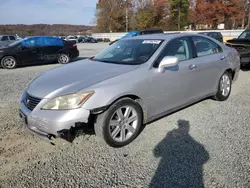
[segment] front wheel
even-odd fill
[[[129,98],[125,98],[116,102],[107,110],[103,113],[97,116],[97,119],[94,127],[96,135],[103,140],[109,145],[113,147],[121,147],[126,145],[133,141],[138,135],[140,131],[142,124],[142,110],[139,104],[133,100]]]
[[[58,55],[58,63],[62,64],[66,64],[69,63],[70,59],[69,55],[64,53],[62,53]]]
[[[17,64],[17,60],[13,57],[11,56],[8,56],[4,57],[1,61],[1,66],[6,69],[12,69],[16,68]]]
[[[230,95],[231,91],[232,83],[232,76],[229,72],[225,71],[227,72],[224,72],[219,81],[217,92],[215,96],[214,97],[215,100],[219,101],[223,101],[227,100]]]

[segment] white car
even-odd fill
[[[70,41],[74,41],[77,42],[78,40],[78,38],[74,36],[69,36],[65,39],[67,40]]]

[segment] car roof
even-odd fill
[[[60,37],[50,36],[28,36],[24,38],[48,38],[46,37],[54,38],[58,38]]]
[[[169,33],[163,33],[161,34],[154,34],[142,35],[129,38],[123,39],[124,40],[129,40],[142,39],[147,40],[145,39],[150,40],[170,40],[174,38],[180,37],[191,36],[200,36],[204,37],[204,35],[195,34],[191,33],[173,33],[167,34]]]

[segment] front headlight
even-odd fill
[[[88,100],[94,93],[94,91],[89,91],[91,92],[77,93],[76,93],[68,95],[60,96],[55,98],[51,100],[41,108],[44,110],[63,110],[74,109],[78,108]]]

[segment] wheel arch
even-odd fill
[[[4,56],[0,58],[0,66],[2,66],[1,63],[2,65],[2,61],[5,57],[9,57],[7,56],[15,58],[16,62],[16,66],[19,66],[20,64],[20,62],[17,56],[15,55],[4,55]]]
[[[231,74],[232,78],[232,80],[234,80],[235,72],[235,70],[234,70],[230,68],[225,71],[226,72],[227,72]]]
[[[120,100],[126,98],[132,99],[133,100],[137,103],[138,103],[141,108],[142,111],[143,123],[146,123],[147,119],[147,110],[141,98],[138,96],[134,94],[126,94],[124,95],[123,95],[113,99],[109,104],[104,107],[93,109],[91,111],[92,114],[96,114],[101,113],[106,110],[115,103]]]
[[[19,63],[19,60],[17,56],[15,55],[5,55],[1,57],[0,60],[0,64],[2,60],[2,59],[8,56],[13,57],[16,59],[17,63]]]

